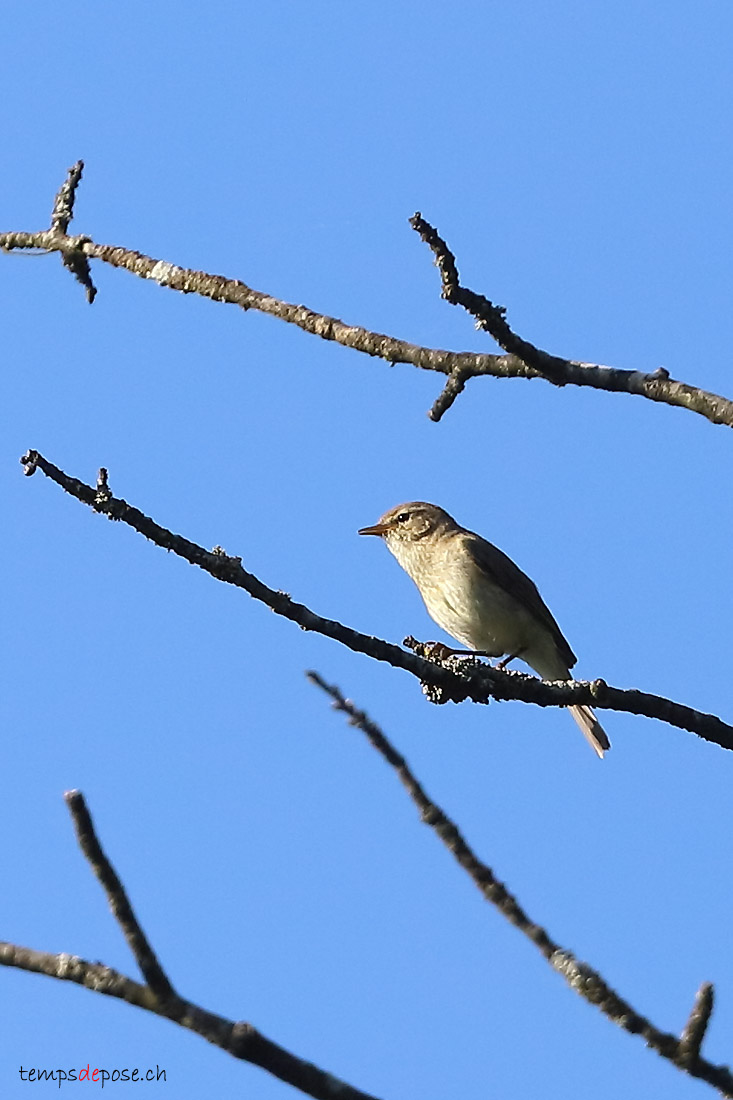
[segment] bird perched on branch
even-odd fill
[[[520,658],[546,680],[571,680],[570,671],[577,659],[535,585],[507,555],[480,536],[462,527],[438,505],[414,501],[390,509],[372,526],[361,528],[358,534],[380,536],[419,589],[429,614],[441,628],[475,653],[490,657],[505,657],[497,667],[503,668],[513,659]],[[611,743],[592,709],[586,705],[572,705],[569,711],[600,758]]]

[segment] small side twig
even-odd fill
[[[69,170],[66,179],[55,196],[51,218],[51,230],[61,235],[67,234],[69,224],[72,219],[77,187],[82,178],[83,170],[83,161],[79,160]]]
[[[567,382],[567,361],[544,352],[515,334],[507,323],[505,307],[496,305],[484,296],[476,293],[461,285],[455,257],[435,228],[417,212],[410,220],[411,225],[433,252],[441,278],[442,297],[452,304],[460,305],[475,318],[477,328],[484,330],[508,353],[516,356],[529,367],[535,370],[557,385],[564,386]]]
[[[87,300],[91,305],[98,291],[92,281],[89,259],[84,249],[91,239],[86,235],[68,236],[68,227],[72,219],[77,189],[83,173],[83,161],[79,160],[68,171],[66,179],[55,196],[49,229],[34,233],[13,233],[0,235],[0,248],[5,251],[20,249],[39,249],[45,252],[59,251],[63,264],[85,288]]]
[[[441,393],[434,403],[429,412],[429,417],[433,422],[438,422],[455,401],[458,396],[465,388],[467,381],[471,377],[470,373],[457,366],[450,374]]]
[[[147,984],[156,995],[164,999],[175,996],[175,992],[138,921],[122,884],[114,868],[102,849],[94,829],[93,823],[82,793],[76,789],[65,793],[64,798],[71,814],[80,847],[107,896],[111,911],[118,922]]]
[[[306,672],[307,678],[331,698],[333,707],[347,716],[350,724],[365,733],[370,743],[396,771],[403,785],[418,808],[422,821],[432,828],[460,865],[469,875],[487,901],[491,902],[508,921],[534,943],[554,970],[560,974],[575,992],[594,1005],[615,1024],[631,1034],[638,1034],[659,1054],[690,1075],[705,1080],[726,1097],[733,1097],[733,1075],[727,1066],[713,1064],[699,1057],[699,1048],[713,1007],[712,986],[701,987],[689,1022],[680,1040],[671,1034],[661,1031],[613,990],[599,972],[582,962],[552,939],[544,927],[533,921],[488,865],[479,859],[450,818],[427,794],[405,760],[378,726],[334,685],[327,683],[316,671]]]
[[[714,988],[712,983],[707,982],[702,984],[696,995],[693,1007],[679,1040],[677,1062],[684,1067],[694,1066],[700,1059],[701,1048],[711,1017],[714,1005]]]
[[[721,399],[673,379],[665,368],[660,367],[650,372],[621,372],[614,368],[569,359],[550,354],[517,335],[507,323],[506,309],[461,284],[454,254],[435,228],[418,212],[408,221],[432,251],[441,277],[442,297],[452,304],[459,305],[474,317],[478,329],[486,331],[507,353],[507,359],[514,363],[522,363],[531,377],[542,377],[556,386],[584,385],[616,392],[636,393],[651,400],[680,405],[703,415],[714,422],[728,421],[729,413],[723,411]],[[477,372],[468,371],[469,377]]]
[[[98,472],[96,487],[96,501],[100,506],[105,504],[111,499],[113,495],[108,483],[108,472],[106,468],[101,467]]]
[[[87,301],[91,304],[96,296],[97,290],[92,281],[89,261],[82,247],[90,239],[86,236],[72,237],[68,236],[68,226],[72,218],[77,188],[83,173],[83,161],[79,160],[70,168],[66,179],[55,198],[51,219],[50,236],[55,246],[60,251],[63,264],[86,290]]]

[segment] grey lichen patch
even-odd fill
[[[147,276],[150,279],[157,282],[160,286],[170,285],[174,279],[182,275],[182,269],[168,262],[162,261],[157,261]]]
[[[82,961],[79,957],[71,955],[67,953],[62,953],[57,956],[57,974],[60,979],[64,979],[69,978],[72,974],[76,972]]]

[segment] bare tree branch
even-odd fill
[[[376,1100],[376,1098],[355,1088],[266,1038],[249,1023],[232,1021],[210,1012],[176,994],[163,972],[135,917],[123,886],[103,852],[81,793],[73,790],[64,796],[73,818],[79,842],[96,875],[107,893],[113,913],[119,922],[148,983],[143,985],[111,968],[67,954],[54,954],[0,941],[0,965],[16,968],[75,983],[97,993],[114,997],[158,1015],[194,1032],[238,1059],[254,1064],[317,1100]],[[158,989],[150,983],[151,976]]]
[[[432,225],[418,211],[410,220],[411,225],[432,250],[441,278],[443,298],[453,304],[460,305],[476,319],[476,327],[487,332],[512,358],[523,362],[530,371],[530,377],[541,376],[556,385],[587,385],[616,392],[625,392],[644,396],[651,400],[685,408],[698,413],[713,422],[733,426],[733,401],[671,379],[668,371],[661,367],[650,373],[626,371],[562,358],[549,354],[515,334],[507,323],[505,307],[496,305],[483,296],[461,285],[454,255]],[[438,420],[446,408],[441,408],[438,416],[430,415]]]
[[[67,234],[69,224],[73,217],[73,211],[77,188],[81,180],[84,166],[81,159],[69,169],[66,179],[59,190],[54,201],[51,218],[51,229],[61,235]]]
[[[89,260],[84,250],[89,241],[87,236],[69,236],[67,232],[72,217],[77,188],[82,176],[84,162],[78,161],[68,170],[67,177],[55,197],[52,211],[50,229],[35,233],[21,233],[0,235],[0,248],[7,252],[15,248],[39,249],[45,252],[59,251],[64,265],[86,289],[88,303],[93,303],[97,291],[91,279]]]
[[[464,304],[501,345],[515,350],[505,355],[448,351],[428,348],[356,326],[258,291],[238,280],[180,267],[127,248],[96,243],[87,236],[67,237],[63,225],[81,174],[82,162],[77,163],[57,196],[51,228],[36,233],[10,232],[0,234],[0,250],[38,249],[61,252],[64,263],[86,287],[90,303],[96,294],[89,272],[89,260],[99,260],[166,287],[266,313],[307,332],[393,364],[402,363],[448,375],[449,382],[429,414],[438,421],[470,378],[485,375],[501,378],[542,378],[557,385],[578,385],[611,392],[623,392],[694,411],[714,423],[733,426],[733,401],[670,378],[664,367],[647,373],[552,357],[513,334],[504,320],[502,308],[459,286],[454,258],[434,229],[417,214],[410,221],[432,247],[441,270],[444,297]]]
[[[82,793],[76,789],[65,793],[64,797],[73,820],[79,845],[106,894],[111,911],[118,922],[130,948],[150,989],[161,999],[172,997],[175,993],[136,917],[119,877],[101,847],[96,835],[92,821]]]
[[[697,993],[692,1011],[680,1038],[678,1063],[685,1068],[689,1066],[696,1066],[700,1060],[700,1051],[710,1020],[714,1005],[714,986],[710,983],[703,983]]]
[[[441,278],[442,296],[447,302],[460,305],[476,319],[476,327],[489,333],[502,348],[557,385],[564,385],[567,361],[548,355],[514,334],[507,323],[505,307],[496,305],[483,296],[461,286],[455,257],[433,226],[418,212],[410,220],[411,225],[433,252]]]
[[[466,383],[470,375],[465,369],[455,368],[449,375],[443,390],[434,403],[428,415],[435,422],[439,421],[447,410],[451,407],[458,396],[465,389]]]
[[[700,1048],[713,1007],[712,985],[706,983],[700,988],[692,1015],[680,1039],[658,1029],[612,989],[600,974],[553,940],[542,926],[532,921],[503,883],[497,879],[490,867],[478,858],[455,824],[427,794],[414,775],[405,759],[394,747],[379,727],[335,686],[325,682],[317,672],[309,671],[306,677],[330,696],[333,707],[347,715],[349,723],[365,733],[370,743],[394,769],[420,812],[421,820],[431,827],[474,882],[486,900],[492,903],[509,922],[531,940],[549,963],[579,995],[595,1006],[620,1028],[642,1037],[649,1046],[686,1073],[706,1081],[726,1097],[733,1097],[733,1075],[727,1066],[713,1064],[700,1057]]]
[[[565,706],[583,704],[647,716],[693,733],[724,748],[733,750],[733,728],[717,717],[649,693],[612,687],[601,680],[545,682],[529,675],[491,667],[470,656],[437,656],[445,647],[408,638],[404,642],[416,652],[408,652],[384,640],[361,633],[334,620],[324,618],[290,598],[286,593],[272,589],[242,567],[241,558],[228,556],[220,546],[210,551],[164,528],[125,501],[112,495],[108,485],[106,469],[100,471],[96,489],[66,474],[33,449],[20,459],[28,475],[39,469],[66,492],[111,519],[125,522],[158,546],[171,551],[219,580],[243,589],[282,616],[311,631],[333,639],[353,650],[411,673],[420,680],[427,698],[433,703],[460,702],[468,699],[485,705],[492,699],[521,701],[542,706]]]

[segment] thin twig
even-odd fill
[[[457,367],[449,376],[443,390],[434,403],[428,415],[431,420],[437,423],[453,404],[458,396],[464,389],[469,375]]]
[[[130,948],[150,989],[163,1000],[176,995],[138,921],[122,884],[114,868],[102,849],[94,829],[93,823],[82,793],[76,789],[65,793],[64,797],[72,817],[79,845],[106,894],[112,913],[119,924]]]
[[[181,267],[128,248],[94,243],[88,236],[68,237],[53,227],[37,233],[9,232],[0,234],[0,250],[38,249],[61,252],[64,262],[85,285],[90,302],[96,293],[88,269],[88,260],[98,260],[179,292],[189,293],[265,313],[317,336],[391,363],[404,363],[466,381],[472,377],[544,379],[558,385],[578,385],[611,392],[624,392],[695,412],[714,423],[733,427],[733,401],[670,378],[668,372],[661,368],[651,372],[631,371],[550,356],[512,334],[507,325],[503,338],[519,351],[503,355],[450,351],[420,346],[331,317],[253,289],[240,280]],[[472,296],[478,303],[485,303],[495,314],[491,324],[501,335],[501,310],[477,294]],[[443,266],[450,284],[447,246],[443,243]],[[463,295],[471,296],[472,292],[460,288]],[[485,327],[490,331],[488,314]]]
[[[487,865],[479,861],[457,828],[440,807],[430,799],[412,772],[406,760],[395,748],[382,731],[365,713],[344,697],[337,687],[327,683],[315,670],[308,670],[305,676],[331,697],[333,708],[346,714],[350,724],[362,730],[372,745],[396,771],[403,785],[418,808],[422,820],[432,828],[473,880],[485,898],[497,907],[505,918],[530,939],[548,960],[562,948],[551,940],[544,928],[531,921],[517,901]]]
[[[431,643],[419,643],[408,637],[404,642],[417,652],[408,652],[389,642],[359,632],[335,620],[324,618],[280,591],[272,589],[243,568],[241,558],[229,556],[218,546],[212,552],[164,528],[106,488],[102,492],[64,473],[36,451],[29,451],[21,460],[28,475],[38,469],[68,493],[113,520],[123,521],[160,547],[173,552],[223,582],[239,587],[280,615],[309,630],[331,638],[353,650],[416,675],[430,701],[442,703],[466,701],[486,704],[493,700],[514,700],[544,706],[564,706],[582,704],[647,716],[688,731],[727,749],[733,749],[733,728],[717,717],[645,692],[610,687],[602,680],[549,682],[516,672],[499,670],[467,656],[436,657]]]
[[[84,166],[83,161],[79,160],[69,170],[66,179],[55,197],[51,218],[51,229],[62,236],[67,234],[69,224],[73,217],[73,211],[77,188],[81,180]]]
[[[692,1011],[680,1037],[677,1060],[684,1067],[693,1066],[699,1062],[701,1048],[711,1017],[714,1005],[714,988],[712,983],[707,982],[702,984],[696,996]]]
[[[639,1034],[649,1046],[690,1075],[705,1080],[727,1097],[733,1096],[733,1076],[727,1066],[715,1065],[699,1057],[700,1044],[712,1010],[712,986],[701,986],[693,1013],[681,1039],[658,1029],[612,989],[600,974],[553,940],[542,926],[532,921],[503,883],[497,879],[490,867],[478,858],[455,824],[427,794],[405,760],[375,723],[342,694],[338,687],[327,683],[316,671],[308,671],[306,677],[331,697],[333,708],[347,715],[349,723],[365,733],[370,743],[396,771],[403,785],[419,810],[422,821],[431,827],[488,901],[492,903],[509,922],[531,940],[550,964],[576,992],[606,1015],[616,1025],[632,1034]]]
[[[443,298],[452,304],[460,305],[476,319],[477,328],[487,331],[504,350],[520,359],[527,365],[560,387],[566,383],[567,360],[549,355],[516,335],[507,323],[505,307],[496,305],[482,295],[476,293],[461,285],[454,255],[432,225],[418,212],[410,220],[411,225],[433,252],[441,278]]]
[[[0,249],[10,251],[16,248],[39,249],[47,253],[58,251],[64,265],[85,288],[88,302],[93,302],[97,292],[91,278],[89,259],[84,251],[89,239],[86,235],[68,236],[68,227],[72,218],[77,187],[82,177],[83,161],[79,160],[69,169],[65,180],[55,197],[52,210],[50,227],[40,232],[0,235]]]

